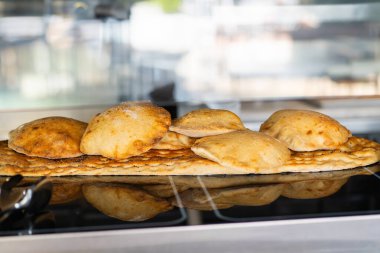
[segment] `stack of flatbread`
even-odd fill
[[[352,136],[350,131],[330,117],[317,112],[301,110],[282,110],[276,112],[262,124],[259,132],[247,130],[238,116],[227,110],[202,109],[193,111],[172,122],[170,114],[164,109],[147,102],[125,102],[111,108],[95,116],[88,124],[72,119],[60,117],[44,118],[27,123],[10,132],[8,141],[0,142],[0,175],[9,175],[20,174],[28,176],[105,175],[202,175],[225,174],[268,174],[288,172],[311,172],[348,169],[375,163],[380,160],[380,144],[369,140]]]

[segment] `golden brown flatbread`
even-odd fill
[[[265,170],[279,167],[284,164],[290,157],[290,152],[284,144],[270,136],[249,130],[241,130],[219,135],[205,137],[197,140],[191,149],[194,153],[200,156],[216,162],[224,167],[231,168],[243,171],[260,170]]]
[[[331,150],[336,149],[348,140],[351,135],[350,131],[348,130],[337,121],[326,115],[317,112],[304,110],[280,110],[271,115],[260,127],[260,131],[269,135],[287,144],[288,148],[295,151]]]
[[[0,142],[0,175],[10,175],[21,174],[27,176],[58,176],[81,175],[206,175],[229,174],[268,174],[288,172],[312,172],[336,170],[340,170],[369,165],[380,161],[380,144],[366,139],[355,137],[351,137],[348,141],[336,150],[324,151],[302,152],[293,152],[289,160],[283,165],[277,168],[266,169],[254,168],[251,170],[232,168],[227,168],[215,162],[200,157],[194,154],[190,149],[172,150],[151,150],[138,156],[122,160],[114,160],[99,156],[83,156],[76,158],[53,160],[35,157],[31,157],[15,152],[7,147],[7,141]]]
[[[100,155],[114,159],[123,159],[143,153],[147,151],[160,141],[167,131],[171,122],[171,116],[165,109],[153,105],[147,102],[125,102],[109,109],[93,118],[90,122],[82,138],[80,148],[83,153],[91,155]]]
[[[48,117],[25,123],[9,133],[9,139],[8,144],[10,148],[18,152],[31,156],[41,157],[53,159],[67,158],[81,156],[82,154],[79,148],[82,136],[88,124],[74,119],[62,117]]]
[[[153,149],[159,149],[176,150],[180,149],[189,148],[193,145],[196,139],[175,132],[169,131],[168,131],[160,141],[154,146],[153,145]]]
[[[347,142],[343,144],[335,150],[304,152],[293,152],[290,160],[278,170],[282,172],[306,172],[325,171],[346,169],[373,164],[380,160],[380,144],[363,138],[354,137],[350,137]]]
[[[84,185],[82,189],[83,190],[83,194],[87,201],[97,209],[108,216],[127,221],[143,221],[152,218],[160,213],[168,211],[174,207],[165,199],[155,197],[139,189],[132,186],[122,185],[100,184],[95,184],[93,185]]]
[[[192,111],[177,119],[172,122],[174,123],[170,126],[170,130],[187,136],[194,137],[202,137],[221,134],[245,129],[244,125],[238,116],[232,112],[226,110],[214,109],[201,109]]]

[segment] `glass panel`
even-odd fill
[[[355,2],[298,0],[274,1],[134,1],[129,2],[67,1],[33,1],[29,12],[24,8],[26,3],[20,0],[17,5],[9,1],[0,1],[0,110],[76,106],[100,104],[113,104],[122,100],[151,99],[160,103],[185,102],[206,102],[212,105],[218,102],[231,102],[253,100],[303,99],[332,97],[371,96],[376,98],[380,95],[379,80],[379,19],[380,3],[376,1]]]

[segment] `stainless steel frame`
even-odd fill
[[[289,220],[231,224],[194,226],[127,230],[42,235],[5,237],[0,238],[0,246],[1,252],[18,253],[27,252],[52,253],[113,252],[179,252],[183,253],[192,252],[259,252],[263,253],[270,252],[292,253],[297,252],[343,252],[347,253],[380,252],[380,242],[379,238],[380,228],[380,215],[359,216]]]

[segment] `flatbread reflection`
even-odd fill
[[[321,198],[329,196],[337,192],[347,182],[349,178],[342,178],[344,179],[332,180],[316,180],[296,182],[286,185],[283,190],[282,195],[289,198],[300,199],[310,199]]]
[[[167,200],[154,197],[146,192],[132,186],[122,185],[98,184],[96,185],[84,185],[82,189],[85,199],[93,206],[101,212],[109,216],[126,221],[143,221],[151,218],[160,213],[168,211],[173,207]]]
[[[188,190],[180,194],[183,206],[191,209],[206,210],[211,210],[214,208],[223,209],[231,207],[235,205],[250,206],[258,206],[270,204],[280,196],[283,188],[283,184],[275,184],[271,185],[266,185],[246,186],[222,189],[212,189],[208,190],[202,189],[194,189]],[[175,201],[171,202],[176,205]]]
[[[71,202],[81,197],[82,196],[81,185],[82,184],[74,183],[55,183],[53,185],[51,198],[49,204],[53,205],[58,204],[62,204]]]
[[[49,178],[53,185],[51,205],[68,203],[83,196],[88,203],[105,215],[124,221],[142,221],[151,219],[161,213],[167,212],[175,206],[198,210],[226,209],[235,206],[258,206],[269,205],[281,197],[297,199],[310,199],[323,198],[335,194],[349,181],[350,177],[361,175],[368,176],[380,171],[380,166],[377,165],[349,170],[312,173],[291,173],[272,175],[223,176],[98,176],[85,176],[55,177]],[[24,178],[25,183],[34,181],[38,178]],[[0,185],[6,178],[0,177]]]
[[[170,184],[162,185],[156,184],[158,185],[146,185],[141,187],[150,194],[156,197],[160,197],[164,198],[173,197],[175,194],[171,185]],[[183,185],[178,185],[176,188],[176,192],[179,193],[184,191],[190,188],[189,186]]]
[[[223,203],[213,202],[214,204],[210,204],[210,201],[201,189],[191,189],[193,190],[188,190],[180,194],[180,197],[181,201],[179,204],[174,197],[172,200],[172,204],[179,207],[192,209],[196,210],[207,211],[215,209],[213,208],[220,209],[224,209],[229,208],[233,206],[233,204]]]

